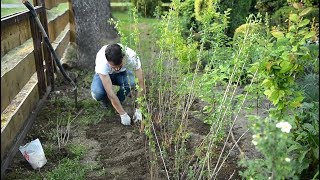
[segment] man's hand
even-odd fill
[[[142,119],[142,115],[140,110],[138,109],[136,109],[133,117],[135,123],[136,122],[143,120]]]
[[[124,125],[130,125],[131,124],[131,120],[130,116],[126,113],[122,115],[120,115],[121,119],[121,123]]]

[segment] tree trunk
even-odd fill
[[[85,68],[89,70],[94,68],[96,54],[101,47],[106,44],[113,43],[118,41],[118,34],[113,25],[109,25],[108,21],[112,16],[111,12],[110,1],[108,0],[72,0],[72,6],[74,15],[75,23],[76,38],[77,50],[77,65],[81,68]]]

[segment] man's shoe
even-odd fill
[[[110,104],[106,102],[102,101],[101,103],[101,107],[105,109],[109,108],[109,106]]]

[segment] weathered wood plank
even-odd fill
[[[52,44],[53,48],[55,51],[59,59],[61,59],[70,41],[70,27],[69,22],[63,31],[62,30],[60,34]]]
[[[32,37],[31,36],[31,32],[30,28],[29,19],[30,15],[28,11],[18,13],[14,15],[3,18],[1,18],[1,58],[8,52],[14,48],[21,45],[27,40]],[[41,10],[41,7],[37,6],[38,7],[35,7],[38,14]]]
[[[31,38],[31,34],[30,27],[28,20],[29,19],[27,19],[15,24],[11,25],[8,27],[1,30],[1,57],[2,57],[8,52],[12,49],[23,44],[25,41]]]
[[[11,51],[4,56],[1,60],[1,113],[5,109],[19,92],[25,85],[29,80],[36,70],[35,67],[35,63],[33,51],[32,39],[30,39],[23,44],[23,45],[16,48]]]
[[[69,22],[69,11],[67,10],[61,15],[52,20],[49,20],[48,27],[48,34],[51,42],[55,41],[57,37],[66,26]]]
[[[32,111],[39,100],[38,82],[36,72],[27,84],[23,88],[1,115],[1,161],[2,161],[8,149],[14,140],[16,136],[22,127],[26,119]]]
[[[13,14],[2,17],[1,18],[1,29],[2,31],[4,27],[5,28],[13,24],[20,23],[18,22],[23,21],[29,18],[30,16],[29,11],[27,10],[19,12]],[[42,8],[43,7],[37,6],[33,8],[35,9],[35,10],[38,14],[41,10]]]

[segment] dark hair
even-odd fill
[[[121,64],[122,62],[122,58],[123,60],[124,54],[122,52],[122,47],[120,45],[116,44],[112,44],[108,45],[105,51],[105,54],[107,61],[112,62],[115,66],[116,64],[116,66]]]

